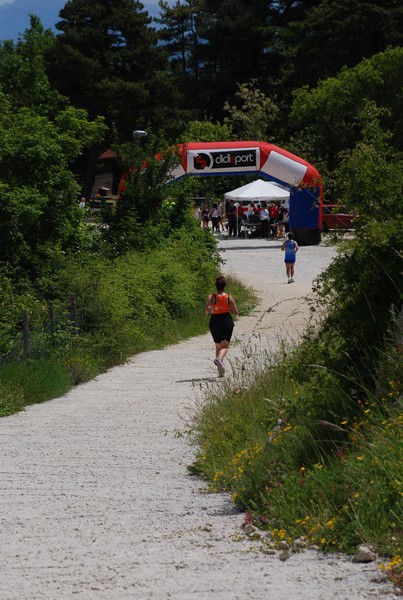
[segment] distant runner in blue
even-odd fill
[[[293,233],[288,233],[287,239],[283,243],[280,250],[285,251],[285,260],[286,272],[288,279],[288,284],[294,282],[294,270],[296,258],[296,254],[299,248],[297,242],[293,238]]]

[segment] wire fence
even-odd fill
[[[60,349],[72,345],[80,332],[80,317],[75,294],[72,294],[65,305],[56,305],[51,301],[47,303],[47,311],[43,311],[39,318],[36,313],[33,320],[28,309],[23,308],[21,318],[12,328],[13,332],[0,346],[0,365],[8,362],[26,360],[32,358],[41,358],[50,356]]]

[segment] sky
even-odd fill
[[[30,22],[29,18],[29,14],[36,14],[40,19],[43,26],[54,30],[55,23],[59,21],[59,12],[68,0],[0,0],[0,42],[9,39],[17,41],[18,35],[23,33],[29,26]],[[145,9],[149,12],[150,16],[157,16],[159,11],[158,0],[142,0]]]

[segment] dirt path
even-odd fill
[[[75,598],[94,600],[152,599],[285,600],[354,600],[395,598],[389,585],[374,582],[380,573],[376,564],[356,565],[343,558],[323,557],[312,551],[292,556],[285,562],[255,551],[255,544],[239,536],[242,516],[235,510],[227,495],[203,493],[203,482],[186,473],[194,453],[181,433],[184,418],[200,395],[200,386],[216,385],[211,336],[207,335],[159,351],[147,352],[77,388],[61,398],[0,420],[1,491],[0,576],[0,600],[61,600]],[[297,331],[304,323],[306,313],[301,300],[288,300],[309,293],[313,277],[330,261],[334,251],[325,247],[312,247],[300,250],[295,283],[287,286],[279,244],[254,240],[227,240],[220,243],[227,261],[223,271],[236,273],[246,283],[255,287],[261,297],[261,305],[252,316],[239,319],[236,325],[236,340],[230,354],[234,361],[255,328],[252,344],[261,345],[263,340],[272,341],[280,331]],[[266,309],[279,300],[286,300],[278,311],[260,318]]]

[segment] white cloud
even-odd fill
[[[0,6],[3,5],[7,4],[11,4],[15,1],[13,0],[0,0]]]

